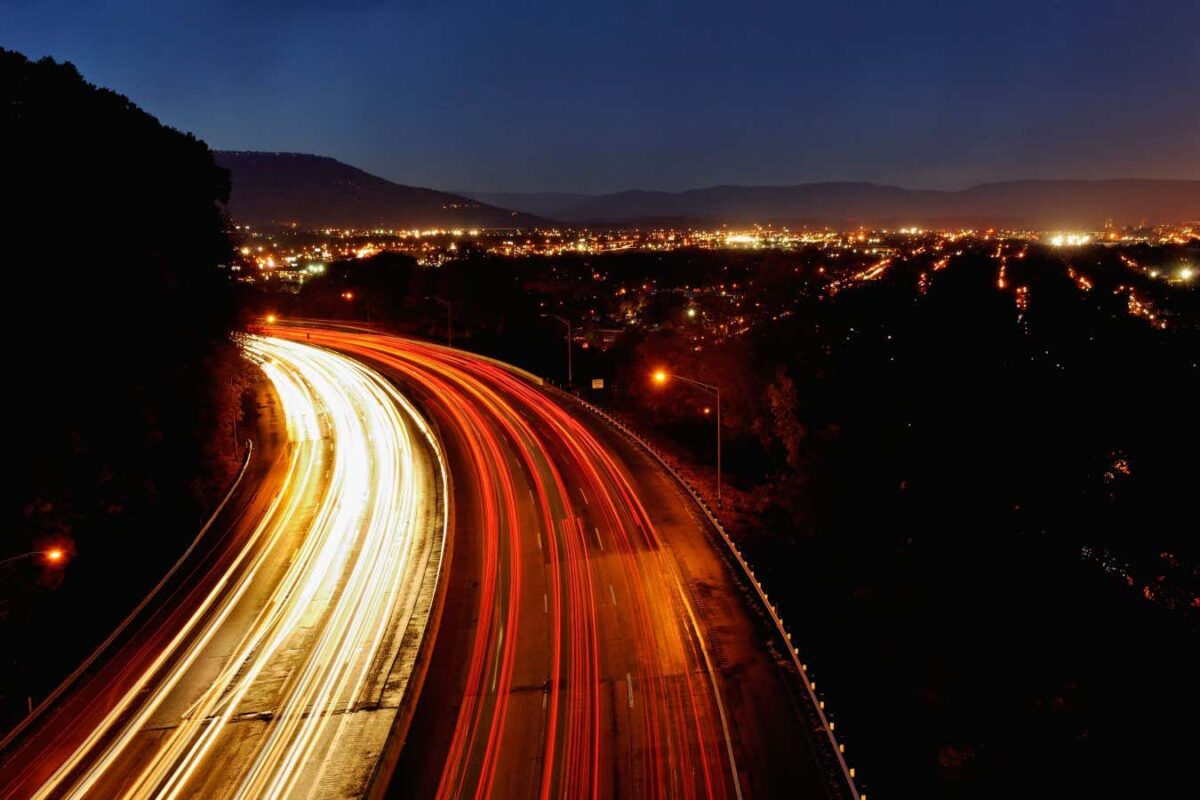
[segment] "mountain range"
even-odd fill
[[[231,172],[233,186],[230,209],[234,219],[251,224],[295,224],[302,227],[405,228],[527,228],[553,221],[566,223],[611,224],[666,222],[695,225],[765,223],[840,227],[849,225],[1007,227],[1038,229],[1097,229],[1109,218],[1118,226],[1200,219],[1200,181],[1135,179],[1097,180],[1034,180],[987,183],[960,190],[919,190],[863,182],[834,182],[779,186],[718,186],[678,192],[626,191],[611,194],[448,192],[397,184],[327,157],[294,153],[216,151],[216,161]]]
[[[984,183],[962,190],[916,190],[870,183],[834,182],[779,186],[718,186],[678,192],[628,191],[601,195],[488,193],[464,192],[466,196],[558,220],[583,223],[625,223],[643,220],[680,220],[715,223],[788,223],[837,226],[844,225],[1018,227],[1036,229],[1074,228],[1095,229],[1109,219],[1120,225],[1200,219],[1200,180],[1119,179],[1115,180],[1036,180]]]
[[[229,207],[231,215],[240,222],[261,225],[296,225],[307,228],[333,227],[366,229],[451,228],[527,228],[544,221],[525,213],[498,208],[478,200],[431,189],[400,185],[327,157],[306,154],[241,151],[215,151],[216,162],[230,172],[233,186]]]

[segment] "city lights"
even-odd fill
[[[476,253],[502,257],[557,256],[572,253],[595,255],[628,251],[669,252],[684,248],[715,250],[739,248],[800,252],[815,247],[829,251],[830,256],[875,257],[879,263],[906,252],[936,252],[957,241],[1040,241],[1051,247],[1065,248],[1097,243],[1109,247],[1133,244],[1177,244],[1198,241],[1197,227],[1187,223],[1136,229],[1065,232],[993,229],[984,231],[968,229],[939,230],[916,227],[862,230],[814,229],[754,225],[743,228],[643,227],[593,229],[588,227],[552,226],[519,231],[500,229],[466,231],[473,240],[473,252],[468,252],[457,238],[461,231],[440,229],[323,229],[298,238],[267,230],[246,231],[245,236],[259,244],[243,244],[238,251],[256,270],[234,266],[240,281],[250,283],[304,284],[326,273],[329,261],[363,259],[385,252],[408,254],[422,267],[440,267]],[[934,273],[946,265],[944,254],[929,266]],[[1025,258],[1025,249],[1011,254],[1014,259]],[[828,265],[817,265],[816,273],[826,274]],[[879,275],[875,270],[863,276],[868,280]],[[594,280],[604,281],[604,274],[593,274]]]
[[[1055,247],[1074,246],[1079,246],[1087,244],[1092,241],[1091,235],[1079,233],[1069,233],[1067,234],[1056,234],[1050,237],[1049,244]]]
[[[732,234],[725,237],[724,241],[726,245],[752,245],[758,243],[758,238],[750,234]]]
[[[10,3],[0,52],[10,293],[13,498],[0,556],[0,800],[250,800],[797,797],[1194,796],[1199,551],[1192,528],[1200,466],[1200,160],[1196,146],[1199,0],[1158,3],[853,4],[620,4],[368,3],[363,4],[196,3]]]

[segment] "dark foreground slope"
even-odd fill
[[[197,521],[226,484],[239,457],[234,445],[241,363],[231,338],[236,316],[227,274],[219,265],[229,260],[223,212],[229,181],[203,142],[164,126],[122,96],[87,83],[72,66],[0,50],[0,126],[7,144],[0,153],[6,198],[4,284],[9,414],[6,438],[9,479],[0,538],[0,557],[59,545],[73,554],[65,569],[49,570],[32,558],[9,567],[0,576],[0,728],[46,691],[158,572],[160,563],[195,532]],[[71,635],[46,635],[68,627]]]

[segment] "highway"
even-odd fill
[[[4,753],[0,769],[0,798],[355,797],[366,792],[402,710],[412,706],[407,691],[439,582],[448,524],[448,477],[438,440],[410,403],[378,374],[336,353],[276,338],[248,337],[245,349],[271,381],[287,432],[252,499],[240,504],[219,544],[199,554],[118,649]]]
[[[274,333],[355,356],[395,381],[438,428],[453,477],[453,512],[439,627],[427,678],[392,782],[390,796],[455,798],[836,796],[818,755],[821,732],[805,712],[800,687],[752,600],[692,503],[667,475],[633,445],[504,366],[464,352],[386,335],[281,324]]]

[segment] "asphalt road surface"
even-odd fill
[[[411,340],[346,330],[281,326],[276,333],[356,356],[390,378],[427,414],[443,441],[453,480],[451,533],[429,669],[389,791],[393,797],[835,797],[819,748],[824,734],[806,711],[800,683],[723,548],[684,492],[636,446],[514,371],[481,357]]]
[[[355,797],[367,791],[404,701],[439,579],[448,516],[446,475],[440,447],[423,420],[390,383],[348,358],[293,342],[255,337],[248,342],[249,356],[264,367],[281,407],[276,429],[286,424],[287,440],[267,449],[270,461],[247,479],[258,481],[221,521],[226,532],[196,554],[113,654],[82,680],[7,749],[0,764],[0,798],[86,797]]]

